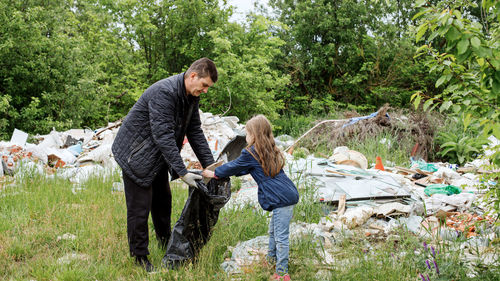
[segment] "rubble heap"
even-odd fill
[[[117,121],[97,130],[83,129],[73,129],[62,132],[54,130],[46,135],[39,135],[32,137],[36,144],[27,142],[28,134],[16,129],[9,142],[0,141],[0,154],[1,158],[0,177],[12,176],[19,175],[28,170],[47,176],[57,175],[61,177],[69,179],[72,183],[81,184],[91,176],[106,176],[110,175],[119,168],[113,156],[111,149],[112,144],[122,121]],[[215,159],[226,144],[238,134],[243,134],[244,126],[238,123],[239,119],[233,116],[222,117],[200,111],[202,126]],[[186,138],[181,155],[188,169],[202,168],[201,167]],[[115,189],[119,190],[123,187],[118,184]]]

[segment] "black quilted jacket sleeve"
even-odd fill
[[[203,168],[205,168],[215,162],[212,154],[209,147],[203,131],[201,128],[201,122],[198,107],[198,102],[196,102],[192,116],[191,120],[187,129],[186,135],[191,146],[201,164]]]
[[[180,155],[180,152],[176,144],[176,121],[175,123],[176,104],[175,95],[161,94],[150,100],[148,104],[149,110],[149,117],[152,137],[154,141],[158,146],[167,163],[169,163],[171,167],[180,177],[187,173],[187,170]]]

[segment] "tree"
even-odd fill
[[[464,131],[470,129],[470,124],[479,124],[481,136],[444,143],[442,154],[451,153],[457,153],[459,147],[463,148],[460,157],[474,149],[474,144],[492,134],[500,140],[500,127],[499,123],[500,109],[500,20],[500,2],[493,0],[483,0],[480,6],[473,2],[465,1],[441,1],[435,4],[420,0],[415,4],[422,9],[415,17],[420,19],[419,24],[414,33],[417,43],[422,40],[426,43],[420,47],[417,55],[425,58],[431,72],[437,73],[439,77],[435,83],[436,88],[442,89],[440,94],[430,97],[424,92],[418,92],[413,95],[413,102],[417,107],[424,99],[423,110],[437,108],[441,111],[446,111],[461,117],[464,125]],[[493,207],[496,217],[500,212],[500,190],[498,186],[487,186],[485,199],[489,205]],[[492,148],[493,153],[486,157],[491,164],[485,168],[494,171],[500,167],[500,146]],[[486,18],[480,22],[487,23],[487,27],[464,12],[479,8]],[[483,187],[492,180],[498,181],[500,173],[493,172],[482,176]]]
[[[500,28],[498,21],[500,14],[500,4],[495,1],[483,1],[483,9],[490,22],[496,22],[489,27],[488,33],[480,23],[463,16],[463,11],[468,8],[476,7],[476,4],[468,1],[442,1],[435,4],[431,4],[425,1],[418,1],[416,6],[423,7],[415,17],[421,19],[415,31],[415,37],[417,42],[425,40],[425,44],[419,48],[417,56],[424,56],[431,73],[436,73],[439,77],[435,83],[436,88],[442,89],[441,93],[432,97],[423,92],[414,93],[413,100],[415,105],[420,104],[421,100],[425,100],[423,109],[438,107],[441,112],[450,109],[455,113],[460,114],[470,123],[475,119],[479,121],[483,128],[483,134],[493,134],[500,139],[500,128],[498,122],[500,114]]]
[[[278,34],[287,44],[283,46],[283,55],[280,59],[280,68],[291,75],[291,88],[280,95],[284,99],[286,108],[301,113],[311,112],[311,104],[320,111],[327,112],[338,106],[346,107],[354,105],[359,110],[373,110],[387,101],[396,106],[402,106],[408,102],[414,90],[429,87],[424,68],[413,60],[415,46],[406,37],[403,31],[407,22],[407,13],[412,14],[414,9],[409,5],[410,1],[336,1],[298,1],[274,0],[269,2],[278,12],[278,19],[290,28],[278,30]]]
[[[208,109],[214,113],[223,113],[227,111],[228,114],[235,115],[244,120],[248,119],[253,115],[258,113],[267,115],[272,120],[278,117],[277,111],[282,108],[282,101],[276,98],[276,93],[282,90],[289,82],[289,78],[271,67],[275,57],[281,52],[279,48],[284,42],[272,34],[271,30],[281,23],[273,22],[262,16],[254,15],[248,18],[248,29],[236,23],[230,23],[224,28],[219,28],[210,32],[211,39],[210,43],[214,45],[214,52],[220,79],[202,102],[203,108]]]
[[[52,127],[60,128],[80,125],[84,120],[92,119],[94,115],[99,109],[99,88],[96,82],[100,74],[97,68],[89,63],[86,51],[89,45],[78,33],[75,14],[71,11],[71,3],[55,1],[0,1],[0,8],[0,82],[0,92],[3,96],[4,105],[8,101],[10,109],[7,109],[10,124],[3,128],[3,134],[10,134],[14,126],[30,132],[45,132]],[[92,101],[98,104],[92,104],[86,101]],[[12,114],[12,109],[17,112]]]
[[[197,59],[204,57],[214,57],[213,48],[209,32],[227,23],[232,9],[220,9],[218,0],[202,0],[188,1],[176,0],[144,1],[134,0],[130,1],[107,1],[106,5],[112,12],[116,22],[123,24],[121,36],[130,42],[140,51],[142,59],[146,64],[147,70],[147,83],[152,83],[175,73],[179,73]]]

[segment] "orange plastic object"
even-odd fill
[[[375,169],[376,169],[380,170],[385,171],[384,167],[382,163],[382,160],[380,156],[377,156],[376,159]]]

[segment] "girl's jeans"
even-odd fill
[[[283,275],[288,273],[289,250],[289,227],[290,223],[293,213],[293,209],[294,205],[288,206],[274,209],[273,211],[271,220],[269,226],[269,239],[268,260],[276,260],[276,271],[279,275]]]

